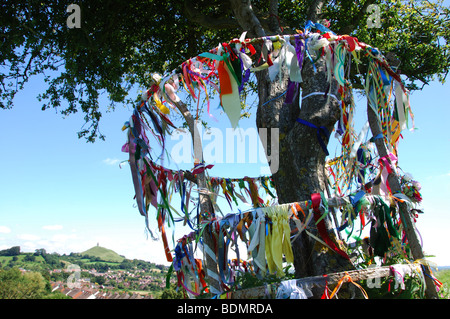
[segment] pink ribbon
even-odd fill
[[[391,190],[389,185],[388,178],[389,174],[393,173],[393,169],[395,164],[397,160],[397,157],[393,154],[391,153],[379,159],[380,167],[382,169],[381,180],[380,191],[385,194],[387,194],[392,191]]]

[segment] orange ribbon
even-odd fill
[[[163,239],[164,251],[168,262],[173,262],[173,260],[172,256],[170,252],[170,248],[169,248],[166,234],[162,218],[161,214],[159,214],[158,218],[158,222],[159,230],[161,231],[162,241]]]
[[[352,283],[360,289],[366,299],[368,299],[368,296],[366,292],[358,283],[354,282],[348,273],[346,273],[346,275],[342,278],[341,278],[329,297],[329,299],[332,299],[337,292],[339,291],[341,287],[344,282],[348,282]]]

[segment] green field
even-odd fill
[[[450,269],[441,269],[443,270],[436,271],[434,274],[439,281],[443,283],[443,287],[441,289],[439,293],[441,298],[450,299]]]
[[[83,256],[86,255],[99,258],[103,261],[117,263],[121,263],[125,258],[117,254],[117,253],[112,250],[103,247],[97,246],[95,246],[79,254]]]
[[[16,256],[0,256],[0,262],[2,262],[2,263],[11,261],[14,257],[17,257],[17,261],[22,262],[25,260],[23,259],[27,256],[24,254]],[[35,262],[39,262],[43,263],[44,261],[43,257],[41,256],[35,256]]]
[[[14,256],[0,256],[0,268],[6,267],[11,265],[14,264],[14,266],[31,270],[35,270],[36,271],[41,269],[44,264],[45,266],[45,261],[43,257],[41,256],[34,256],[30,258],[34,258],[33,262],[26,259],[31,254],[20,254],[22,255]]]

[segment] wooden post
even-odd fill
[[[421,245],[419,241],[417,232],[410,212],[406,204],[399,202],[400,216],[413,257],[416,260],[423,259],[424,256]],[[431,272],[428,265],[423,265],[422,268],[425,276],[426,288],[426,297],[430,299],[437,299],[438,297],[434,282],[430,276]],[[379,121],[377,115],[368,103],[367,106],[367,111],[370,128],[373,136],[377,136],[382,133]],[[397,173],[394,168],[388,176],[389,185],[393,194],[397,193],[401,193],[401,187]],[[389,151],[383,138],[379,138],[374,141],[376,145],[380,158],[389,155]]]
[[[354,270],[328,274],[326,276],[319,276],[307,277],[299,279],[295,279],[296,285],[300,286],[303,284],[325,286],[325,284],[332,285],[338,283],[343,277],[347,275],[355,282],[372,278],[373,279],[386,277],[392,275],[391,266],[383,266],[381,267],[368,268],[360,270]],[[264,297],[268,289],[267,285],[258,287],[243,289],[232,292],[231,297],[233,299],[247,299],[260,298]],[[280,284],[278,283],[270,284],[270,290],[273,292],[277,290]],[[412,272],[418,265],[410,264],[403,264],[402,267],[410,267]]]
[[[178,102],[172,101],[181,112],[189,127],[193,143],[194,157],[202,162],[203,157],[202,150],[202,143],[196,125],[194,118],[191,113],[183,102],[179,101]],[[206,253],[204,259],[206,262],[206,274],[207,282],[209,283],[210,291],[214,293],[221,292],[220,283],[216,278],[219,278],[219,274],[217,260]],[[200,210],[200,216],[213,216],[213,207],[210,199],[208,195],[199,192]],[[214,251],[215,247],[214,239],[209,224],[203,232],[203,245],[206,245]],[[204,171],[197,174],[197,185],[199,189],[206,189],[207,184]]]

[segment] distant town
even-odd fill
[[[165,289],[165,283],[160,280],[160,276],[151,275],[143,270],[109,270],[105,273],[92,269],[89,270],[81,269],[81,273],[88,273],[99,281],[98,278],[104,278],[104,284],[100,284],[96,282],[91,282],[91,278],[85,278],[81,277],[73,283],[70,282],[70,275],[67,281],[61,281],[51,282],[52,292],[57,291],[74,299],[151,299],[155,298],[154,292]],[[77,273],[73,270],[61,269],[53,269],[50,274],[65,272],[72,274]],[[131,292],[137,288],[140,292]],[[120,291],[115,291],[119,286]]]
[[[32,253],[23,253],[18,246],[0,251],[0,276],[3,271],[12,271],[12,269],[18,269],[22,275],[37,273],[42,277],[47,289],[47,295],[55,299],[57,295],[63,297],[77,299],[159,299],[166,288],[166,278],[168,267],[141,260],[130,260],[110,250],[97,245],[84,252],[60,255],[56,253],[48,253],[43,249],[39,249]],[[170,283],[174,284],[175,278],[172,278]]]

